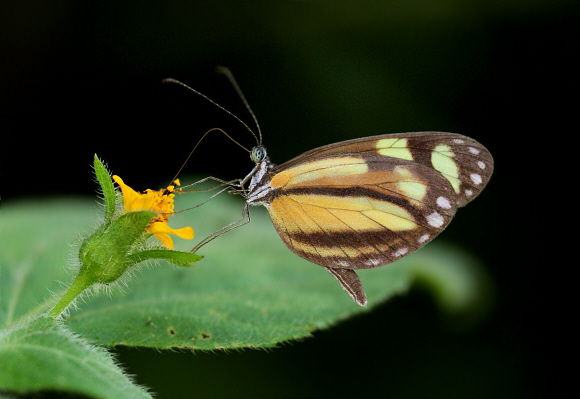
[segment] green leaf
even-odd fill
[[[115,364],[111,356],[106,350],[89,345],[70,332],[53,318],[43,317],[37,319],[33,319],[9,329],[0,330],[0,393],[29,393],[43,391],[51,391],[83,394],[97,398],[152,398],[144,389],[134,384]]]
[[[205,257],[194,269],[176,268],[162,261],[155,268],[142,268],[124,291],[89,298],[72,311],[65,322],[71,330],[96,343],[111,346],[119,344],[160,348],[195,348],[206,349],[273,346],[280,342],[307,336],[314,330],[324,328],[347,317],[368,311],[388,298],[406,292],[418,278],[436,294],[437,303],[454,305],[443,308],[451,311],[464,310],[476,303],[481,290],[477,289],[480,269],[477,262],[457,251],[447,250],[435,243],[386,267],[359,272],[370,304],[364,309],[356,305],[327,271],[296,256],[288,250],[277,235],[264,208],[252,208],[251,223],[219,237],[198,252]],[[169,224],[175,227],[189,225],[193,227],[199,240],[219,228],[240,218],[243,201],[223,195],[196,209],[174,215]],[[62,274],[62,261],[68,242],[64,239],[46,254],[60,252],[62,259],[52,254],[49,261],[37,259],[30,264],[31,269],[41,269],[42,281],[46,282],[49,275],[68,282],[72,279]],[[67,208],[56,203],[43,206],[44,216],[37,210],[39,221],[60,213],[62,218],[86,221],[93,213],[94,204]],[[16,320],[42,302],[37,292],[29,292],[24,283],[10,320]],[[183,209],[202,201],[191,193],[176,197],[176,210]],[[15,210],[22,216],[26,207],[5,206],[3,211],[13,225],[19,225]],[[176,249],[186,251],[195,245],[190,241],[176,239]],[[49,229],[35,238],[41,241],[54,235]],[[5,254],[13,260],[10,266],[18,267],[18,255]],[[78,227],[71,224],[71,231],[62,234],[66,239]],[[31,239],[26,245],[36,247],[37,243]],[[12,286],[6,285],[4,290],[13,291]],[[48,293],[37,285],[35,289]]]
[[[0,327],[9,326],[16,322],[49,310],[56,302],[65,289],[72,281],[74,273],[67,272],[69,262],[74,262],[78,255],[78,249],[81,240],[80,233],[87,231],[92,222],[100,216],[96,211],[94,201],[75,201],[42,199],[37,201],[21,201],[17,203],[2,203],[0,227]]]
[[[111,222],[116,210],[116,195],[114,187],[109,173],[104,165],[95,154],[94,157],[94,167],[95,175],[99,184],[104,198],[105,204],[104,224],[107,225]]]

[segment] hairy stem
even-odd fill
[[[86,273],[81,272],[75,279],[72,284],[53,308],[50,310],[49,315],[53,317],[59,317],[67,307],[87,288],[92,284]]]

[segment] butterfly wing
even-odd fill
[[[465,205],[479,194],[489,179],[493,170],[493,160],[486,148],[474,140],[457,134],[426,132],[375,136],[341,142],[317,148],[274,168],[271,173],[272,195],[267,205],[273,224],[288,248],[303,258],[327,268],[341,283],[359,303],[364,300],[364,292],[353,270],[380,266],[394,261],[422,247],[446,227],[459,207]],[[360,291],[351,287],[360,285]]]

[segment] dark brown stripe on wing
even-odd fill
[[[326,186],[324,187],[293,187],[286,189],[274,190],[272,199],[278,196],[297,195],[316,195],[342,197],[366,197],[382,201],[394,203],[410,211],[412,207],[406,199],[396,195],[392,195],[372,189],[358,186],[346,187],[332,187]]]
[[[354,248],[372,246],[379,247],[389,243],[393,243],[405,236],[405,233],[391,231],[385,229],[378,231],[352,231],[325,233],[324,232],[302,233],[295,233],[289,234],[292,240],[310,244],[317,247],[331,248],[332,247],[349,247]],[[415,246],[420,246],[416,244],[409,244]]]

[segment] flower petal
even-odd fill
[[[132,205],[140,198],[141,194],[137,192],[123,182],[123,181],[118,175],[112,175],[113,179],[120,187],[123,195],[124,201],[124,207],[125,211],[130,211],[135,209]]]
[[[176,229],[174,229],[172,234],[173,234],[183,239],[190,240],[194,238],[194,233],[193,229],[189,226],[187,226],[182,228]]]
[[[153,236],[155,237],[161,241],[163,245],[164,246],[169,249],[173,249],[174,247],[174,243],[171,237],[167,234],[158,233]]]
[[[169,234],[175,235],[183,239],[193,239],[194,235],[194,232],[192,228],[188,226],[178,229],[173,229],[168,226],[166,222],[153,222],[148,226],[147,231],[152,234],[161,241],[163,245],[171,249],[173,248],[173,242]]]

